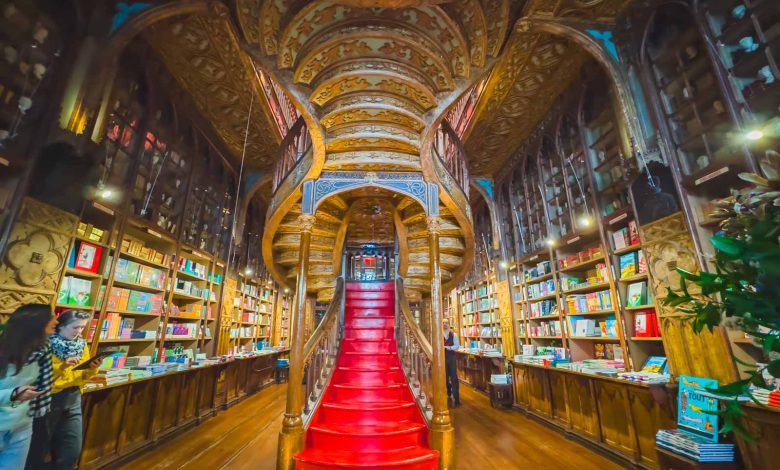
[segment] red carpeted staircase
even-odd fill
[[[394,334],[395,314],[394,283],[362,283],[352,282],[346,284],[345,333],[335,371],[331,381],[307,431],[305,449],[295,456],[297,470],[324,470],[344,468],[356,468],[380,470],[431,470],[438,468],[438,452],[429,448],[427,444],[428,431],[424,420],[412,396],[399,362]]]

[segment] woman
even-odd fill
[[[47,337],[55,331],[56,321],[49,305],[31,304],[19,308],[11,315],[0,336],[0,469],[21,470],[24,466],[30,446],[33,418],[45,415],[49,408],[52,372],[51,357]]]
[[[76,310],[67,310],[59,315],[55,333],[49,337],[52,352],[53,378],[51,411],[47,416],[35,419],[31,449],[27,462],[27,469],[44,468],[44,459],[47,453],[51,454],[51,464],[48,468],[55,470],[69,470],[75,465],[81,452],[82,440],[81,386],[97,373],[101,361],[97,359],[90,362],[88,370],[74,370],[74,366],[89,361],[90,357],[88,345],[82,334],[92,317],[92,313]]]

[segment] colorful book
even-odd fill
[[[74,277],[71,277],[69,285],[68,299],[67,303],[69,304],[81,306],[90,306],[92,284],[90,280],[82,279]]]
[[[628,228],[622,228],[622,229],[615,231],[612,235],[614,247],[617,251],[628,246]]]
[[[662,356],[652,356],[647,359],[643,365],[641,370],[644,372],[663,373],[666,365],[667,361],[666,357]]]
[[[636,307],[646,305],[647,301],[647,286],[646,282],[642,281],[629,284],[627,291],[627,301],[626,305],[629,307]]]
[[[640,243],[640,238],[637,224],[635,220],[632,220],[628,223],[629,245],[634,245]]]
[[[631,253],[626,253],[620,256],[619,260],[620,262],[620,274],[621,279],[627,278],[633,276],[637,274],[637,252],[629,252]]]
[[[647,261],[642,250],[637,251],[637,272],[641,274],[643,273],[647,273],[648,271]]]

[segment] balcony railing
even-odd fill
[[[271,112],[276,122],[280,135],[285,136],[300,117],[297,110],[282,88],[261,70],[257,70],[262,89],[268,101]]]
[[[303,118],[299,117],[282,141],[279,152],[279,157],[275,171],[272,189],[274,193],[301,160],[311,147],[312,141],[306,124]]]
[[[433,145],[435,154],[446,168],[450,175],[458,184],[468,199],[469,191],[469,176],[468,163],[465,151],[461,142],[457,134],[452,128],[446,119],[444,119],[437,130],[436,138]]]

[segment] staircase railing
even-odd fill
[[[430,426],[433,415],[432,399],[433,395],[432,376],[433,354],[431,344],[415,321],[410,311],[409,304],[404,292],[403,279],[399,277],[396,281],[396,339],[399,357],[404,373],[411,388],[416,401],[426,421]]]
[[[343,333],[344,293],[344,278],[338,277],[333,298],[322,320],[304,346],[303,364],[304,370],[303,396],[304,400],[302,413],[304,424],[307,426],[334,372]],[[291,388],[297,384],[290,384]]]
[[[468,162],[465,150],[459,138],[457,133],[451,126],[445,118],[440,123],[433,146],[433,151],[446,169],[452,179],[453,178],[468,200],[470,182],[469,177]]]
[[[280,145],[279,156],[275,170],[272,188],[274,194],[280,186],[312,146],[312,140],[306,124],[302,116],[298,119],[292,126]]]

